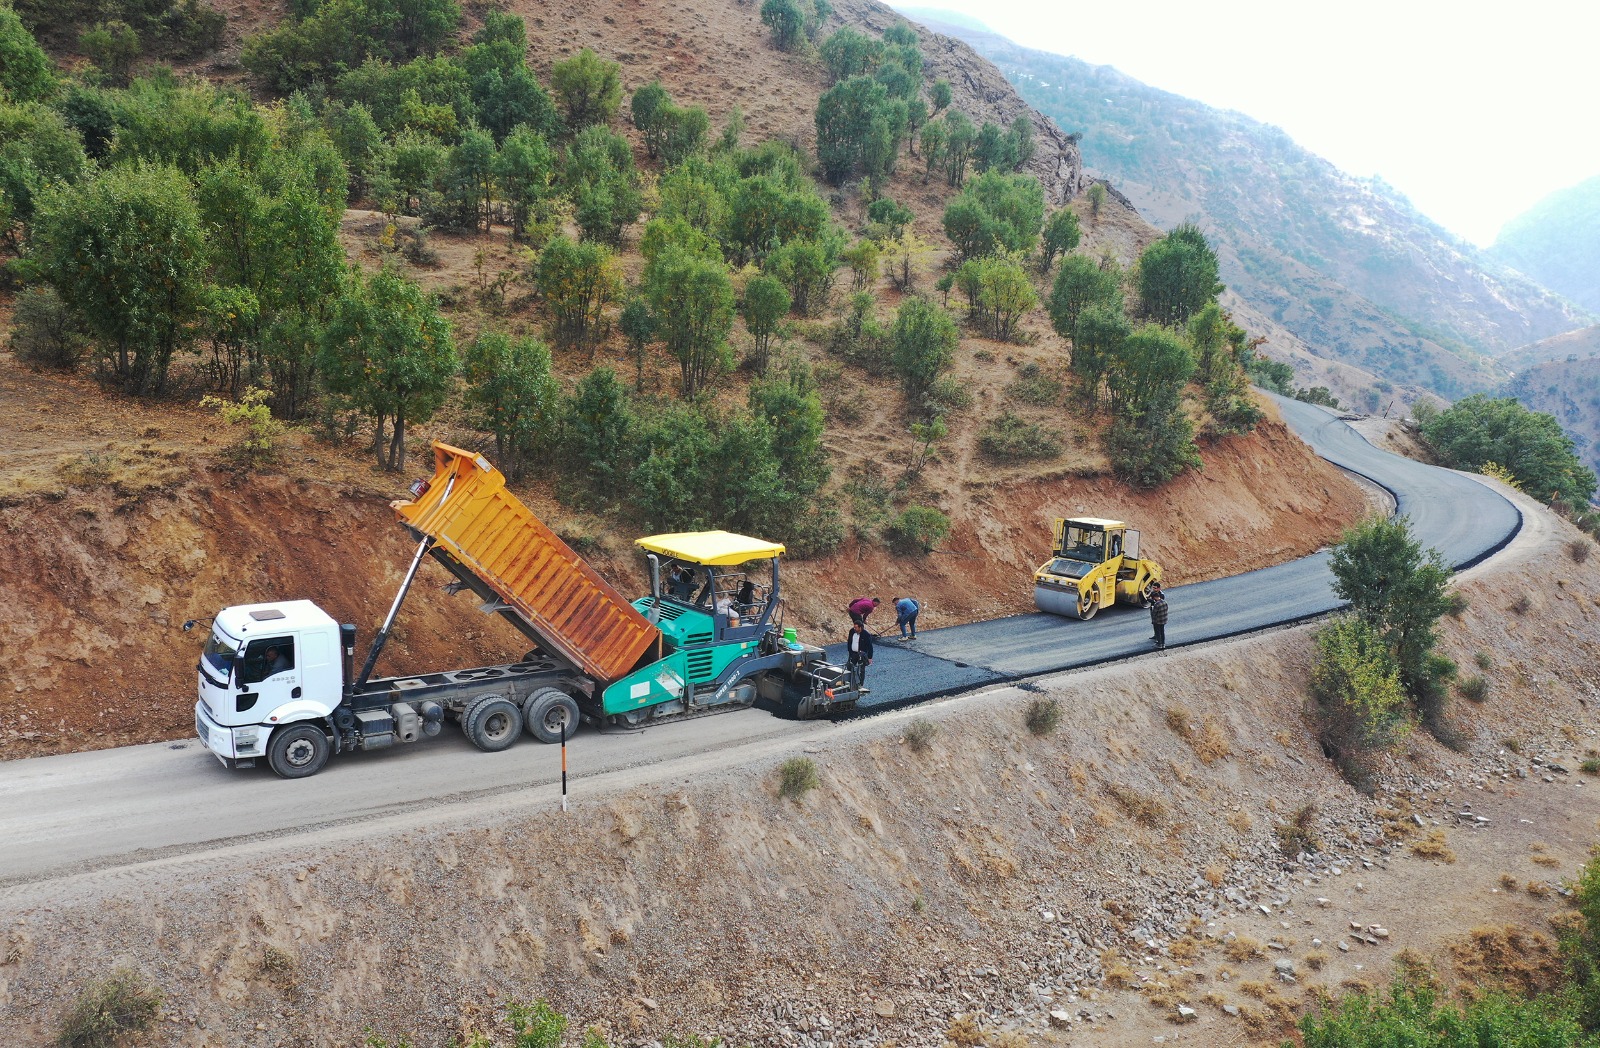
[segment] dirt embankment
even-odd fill
[[[328,447],[303,434],[290,435],[281,464],[269,471],[245,472],[216,465],[230,436],[200,411],[102,396],[89,382],[4,369],[4,395],[25,421],[0,437],[0,495],[7,503],[10,569],[0,581],[0,759],[168,739],[192,732],[193,668],[202,639],[179,628],[231,604],[309,597],[341,621],[354,622],[363,647],[384,617],[413,549],[388,506],[411,476],[431,471],[431,460],[413,461],[405,477],[378,474],[358,451]],[[1078,513],[1124,517],[1144,527],[1146,547],[1179,583],[1223,575],[1308,553],[1331,539],[1363,509],[1359,490],[1274,422],[1253,435],[1208,446],[1205,470],[1143,496],[1106,480],[1058,474],[986,473],[953,460],[936,494],[956,528],[937,554],[911,559],[853,543],[828,558],[790,564],[788,621],[825,640],[844,630],[843,604],[863,592],[911,592],[924,600],[928,628],[1031,609],[1031,572],[1047,552],[1050,518]],[[505,623],[479,614],[470,596],[445,597],[443,569],[427,564],[401,615],[379,672],[402,672],[487,664],[519,657],[528,644]],[[646,584],[628,536],[594,532],[577,514],[537,492],[522,492],[559,531],[593,536],[596,567],[628,591]]]
[[[778,740],[673,766],[670,782],[650,768],[579,783],[574,812],[561,814],[553,794],[536,790],[450,810],[448,826],[400,818],[52,886],[17,887],[0,896],[0,1021],[21,1044],[42,1043],[82,981],[120,963],[140,970],[167,994],[154,1040],[171,1045],[352,1045],[366,1028],[440,1045],[462,1030],[492,1028],[505,1000],[543,997],[620,1044],[697,1031],[751,1044],[939,1044],[958,1015],[1051,1044],[1078,1030],[1103,1045],[1147,1045],[1192,1008],[1182,1036],[1205,1044],[1272,1040],[1315,993],[1383,980],[1401,948],[1436,958],[1447,975],[1469,971],[1473,950],[1450,952],[1480,926],[1518,923],[1541,935],[1560,904],[1550,890],[1583,860],[1600,812],[1600,789],[1575,769],[1599,743],[1591,710],[1600,697],[1591,637],[1600,614],[1600,558],[1573,558],[1574,529],[1545,515],[1537,540],[1503,553],[1460,584],[1472,603],[1443,627],[1446,650],[1489,681],[1484,701],[1456,703],[1461,753],[1416,733],[1393,755],[1376,798],[1355,795],[1320,754],[1304,713],[1312,630],[1300,628],[1062,676],[1033,693],[1006,688],[837,727],[826,743],[805,745],[821,783],[796,804],[776,797],[779,764],[801,747]],[[1063,721],[1053,735],[1030,735],[1021,713],[1040,692],[1062,699]],[[908,726],[921,718],[938,729],[923,749],[907,743]],[[1279,843],[1291,826],[1309,851],[1289,855]],[[1506,592],[1528,593],[1526,609],[1507,611]]]

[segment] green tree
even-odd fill
[[[1410,532],[1406,517],[1389,520],[1371,518],[1348,529],[1330,554],[1335,594],[1350,603],[1353,613],[1377,629],[1394,652],[1402,682],[1430,725],[1442,714],[1437,689],[1443,668],[1433,658],[1438,619],[1454,606],[1448,588],[1450,574],[1436,550],[1425,551]]]
[[[760,15],[762,21],[771,31],[774,44],[782,51],[793,51],[802,39],[806,21],[805,16],[796,0],[764,0]]]
[[[1195,370],[1196,365],[1188,346],[1176,335],[1155,325],[1147,325],[1125,338],[1119,350],[1109,361],[1108,380],[1111,407],[1114,414],[1139,417],[1153,410],[1175,408],[1185,386]]]
[[[509,206],[513,238],[521,238],[527,231],[530,219],[549,198],[555,167],[553,154],[542,135],[526,126],[518,126],[507,135],[498,152],[495,171],[500,196]]]
[[[1114,360],[1121,356],[1123,344],[1133,331],[1118,301],[1091,303],[1080,312],[1070,331],[1072,346],[1070,366],[1079,379],[1079,392],[1092,411],[1098,408],[1102,383]]]
[[[769,366],[771,338],[792,306],[791,296],[780,281],[768,275],[756,275],[747,282],[739,310],[755,343],[751,358],[757,375],[765,375]]]
[[[564,235],[557,235],[546,245],[534,267],[533,281],[554,317],[556,335],[563,344],[580,346],[596,335],[606,306],[621,292],[623,285],[619,263],[609,248],[591,241],[573,242]]]
[[[790,291],[795,312],[807,316],[814,306],[824,305],[831,290],[843,246],[843,236],[832,226],[813,238],[791,239],[769,253],[763,263],[763,270],[784,283]]]
[[[443,170],[443,191],[442,206],[436,216],[453,226],[474,231],[489,229],[493,219],[495,193],[499,160],[493,136],[474,124],[464,129],[459,142],[448,151]]]
[[[162,390],[174,352],[190,340],[205,302],[205,239],[187,180],[175,168],[128,164],[109,169],[79,187],[54,185],[41,192],[31,234],[40,270],[95,338],[109,373],[127,394],[152,395]]]
[[[642,207],[642,198],[631,150],[625,139],[600,126],[591,126],[579,133],[568,150],[564,166],[564,180],[576,207],[576,220],[584,237],[613,245],[620,242],[623,229],[637,219]]]
[[[601,58],[588,48],[584,48],[569,58],[554,64],[551,71],[551,85],[558,103],[564,112],[567,129],[574,134],[592,125],[610,123],[620,105],[622,92],[619,64]]]
[[[1316,634],[1317,650],[1309,687],[1318,707],[1319,739],[1343,771],[1359,773],[1363,755],[1371,750],[1385,748],[1402,739],[1410,727],[1407,698],[1393,652],[1379,631],[1369,622],[1357,616],[1337,616]]]
[[[406,429],[409,424],[426,422],[444,402],[459,365],[449,323],[416,284],[385,268],[367,279],[352,273],[322,336],[320,364],[328,390],[374,420],[373,450],[380,467],[394,471],[404,469]],[[392,436],[385,451],[385,427],[392,423]]]
[[[646,300],[636,294],[626,301],[619,314],[619,328],[626,339],[634,356],[636,367],[635,393],[643,393],[643,372],[646,348],[656,335],[655,319]]]
[[[1017,257],[1001,253],[967,261],[956,274],[956,282],[968,297],[969,312],[976,321],[985,326],[994,338],[1008,342],[1013,336],[1016,324],[1020,317],[1038,304],[1037,294]]]
[[[851,27],[847,26],[836,31],[823,42],[819,49],[821,59],[833,83],[869,73],[878,62],[883,50],[882,44]]]
[[[802,500],[820,490],[830,477],[829,454],[824,444],[825,416],[818,389],[810,371],[803,363],[796,362],[787,372],[752,384],[749,395],[749,408],[753,414],[766,420],[773,432],[773,451],[780,465],[779,473],[790,495]]]
[[[948,137],[947,123],[942,119],[934,119],[924,125],[919,136],[925,167],[924,175],[922,180],[925,185],[931,176],[933,171],[943,163],[945,148]]]
[[[1051,213],[1044,226],[1039,264],[1040,272],[1048,273],[1053,266],[1056,257],[1070,254],[1078,245],[1081,239],[1081,231],[1076,214],[1070,208],[1062,207]]]
[[[1089,308],[1096,306],[1122,313],[1121,272],[1115,269],[1102,269],[1094,260],[1082,255],[1068,255],[1063,261],[1054,281],[1047,305],[1053,326],[1061,337],[1072,338],[1080,315]]]
[[[468,385],[465,397],[472,423],[491,432],[495,437],[496,461],[508,476],[520,480],[529,464],[551,448],[562,406],[559,385],[553,374],[549,349],[541,342],[528,338],[514,339],[501,332],[483,332],[467,348],[463,362]]]
[[[952,367],[959,342],[959,334],[954,320],[939,306],[920,298],[909,298],[898,309],[892,330],[893,361],[907,397],[916,412],[924,414],[927,398],[938,379]]]
[[[1553,415],[1531,411],[1512,398],[1494,398],[1477,393],[1438,413],[1422,426],[1422,435],[1444,466],[1480,472],[1490,462],[1507,469],[1527,493],[1547,502],[1559,499],[1571,506],[1586,506],[1596,493],[1596,475],[1575,456],[1573,440],[1565,434]]]
[[[949,81],[943,78],[938,78],[933,84],[930,92],[933,110],[937,114],[948,108],[952,100],[952,90]]]
[[[629,436],[635,425],[635,417],[624,386],[610,367],[601,365],[580,380],[564,412],[561,445],[568,460],[569,472],[583,481],[589,493],[615,497],[626,470],[625,450],[630,446]]]
[[[875,117],[883,121],[883,112],[889,105],[888,92],[882,84],[868,76],[855,76],[834,85],[821,95],[815,113],[818,160],[827,181],[835,185],[840,184],[863,162],[866,148],[872,136]]]
[[[1010,170],[1019,171],[1032,160],[1036,150],[1032,120],[1024,113],[1017,116],[1006,131],[1004,147]]]
[[[32,218],[37,197],[48,185],[75,183],[83,176],[87,161],[77,135],[59,113],[39,103],[12,105],[0,103],[0,208],[8,209],[12,220],[26,222]],[[5,237],[7,223],[0,222],[0,238]]]
[[[1181,325],[1220,294],[1223,288],[1218,282],[1218,260],[1201,231],[1193,225],[1186,223],[1146,247],[1138,262],[1136,282],[1144,315],[1158,323],[1166,325]]]
[[[1103,210],[1107,194],[1105,186],[1100,182],[1096,181],[1089,186],[1087,193],[1090,209],[1091,221],[1093,225],[1097,226]]]
[[[83,51],[110,79],[114,85],[126,87],[130,82],[134,64],[143,49],[137,31],[121,18],[97,23],[79,36],[79,44]]]
[[[637,89],[630,99],[630,113],[633,124],[640,131],[650,158],[654,159],[659,157],[666,130],[665,112],[673,107],[671,96],[657,78]]]
[[[400,132],[394,139],[391,175],[401,196],[401,210],[411,211],[415,202],[419,204],[424,193],[431,189],[444,166],[446,155],[445,147],[432,135],[407,128]]]
[[[732,366],[732,354],[726,342],[735,311],[733,286],[725,265],[670,248],[646,266],[643,283],[661,339],[680,363],[683,398],[691,399],[715,377]]]
[[[945,170],[948,185],[957,189],[964,185],[967,167],[971,159],[978,132],[971,120],[959,111],[952,111],[942,120],[945,126],[943,147],[941,151],[941,159]]]
[[[0,103],[16,104],[48,100],[55,92],[57,84],[54,65],[25,26],[13,8],[0,5]]]
[[[944,229],[964,259],[992,253],[1000,247],[1009,252],[1028,253],[1037,241],[1044,224],[1044,200],[1042,187],[1032,176],[1003,174],[997,171],[988,171],[971,180],[961,195],[945,209]]]

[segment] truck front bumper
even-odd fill
[[[261,727],[229,728],[217,724],[209,717],[203,702],[197,702],[195,709],[195,724],[196,734],[208,750],[228,768],[246,768],[254,766],[256,758],[264,753],[258,740],[264,739],[267,730]]]

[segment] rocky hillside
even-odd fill
[[[1491,257],[1527,275],[1593,313],[1600,313],[1600,175],[1570,188],[1551,194],[1525,213],[1507,223],[1488,252]]]
[[[1112,69],[1018,46],[1002,37],[952,25],[938,26],[968,41],[999,66],[1033,105],[1080,138],[1088,166],[1114,181],[1146,216],[1165,228],[1197,215],[1224,258],[1223,277],[1243,300],[1296,336],[1318,355],[1367,370],[1390,384],[1423,386],[1448,398],[1493,387],[1505,374],[1492,357],[1528,342],[1580,326],[1585,315],[1534,283],[1504,269],[1420,214],[1402,196],[1380,181],[1355,179],[1302,148],[1279,129],[1154,89]],[[937,11],[917,12],[917,17],[933,21]]]

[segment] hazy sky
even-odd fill
[[[893,0],[895,6],[937,7],[964,12],[1020,44],[1115,67],[1147,84],[1280,126],[1302,145],[1354,175],[1380,175],[1438,223],[1481,246],[1492,242],[1502,224],[1553,191],[1600,174],[1600,138],[1595,109],[1600,100],[1593,57],[1600,35],[1600,2],[1593,0],[1340,0],[1318,3],[1293,0],[1146,0],[1091,4],[1047,0]]]

